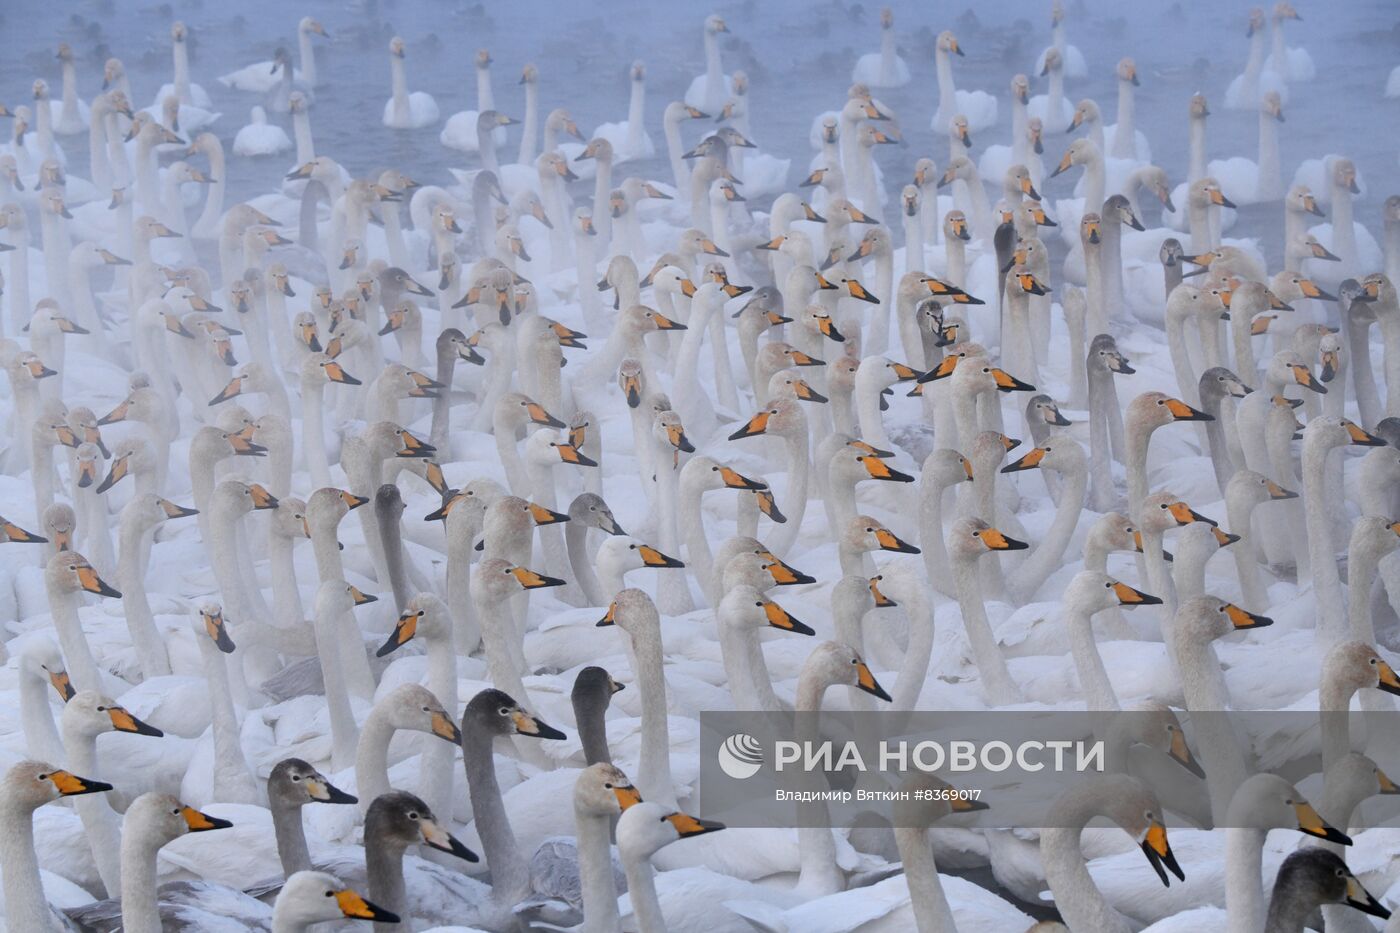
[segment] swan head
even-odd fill
[[[1185,880],[1185,875],[1171,850],[1163,817],[1163,810],[1154,793],[1141,781],[1126,774],[1091,778],[1067,794],[1091,793],[1096,804],[1095,811],[1111,820],[1137,842],[1164,885],[1170,884],[1167,874],[1168,869],[1181,880]]]
[[[45,531],[58,551],[72,550],[73,534],[76,527],[76,516],[71,506],[62,502],[57,502],[45,509],[42,519]],[[12,523],[5,523],[4,528],[5,537],[12,541],[21,540],[27,543],[45,543],[43,538],[23,531]]]
[[[1328,654],[1323,663],[1322,683],[1344,689],[1348,694],[1364,687],[1377,689],[1394,694],[1400,693],[1400,682],[1393,667],[1381,657],[1373,646],[1359,641],[1347,641],[1337,645]]]
[[[1251,613],[1239,606],[1214,596],[1206,595],[1189,600],[1181,604],[1169,624],[1183,639],[1196,644],[1206,644],[1233,632],[1271,626],[1272,619]],[[1371,684],[1376,682],[1376,670],[1370,670]]]
[[[23,639],[19,653],[21,673],[49,683],[60,698],[65,703],[74,696],[75,692],[58,646],[51,637],[43,634],[34,634]]]
[[[712,35],[730,32],[723,18],[717,14],[711,14],[705,19],[704,28],[706,33]]]
[[[1353,194],[1361,193],[1355,166],[1352,160],[1348,158],[1337,158],[1332,160],[1331,171],[1331,179],[1334,191],[1344,191]]]
[[[893,824],[898,827],[927,828],[937,821],[954,814],[965,813],[989,809],[989,805],[981,800],[971,799],[974,795],[957,793],[955,788],[934,775],[925,773],[916,773],[901,783],[900,790],[905,791],[905,797],[894,804],[892,810]],[[1031,933],[1039,933],[1033,927]]]
[[[74,551],[61,551],[50,558],[45,570],[46,585],[53,591],[68,594],[83,592],[111,598],[119,598],[121,594],[102,579],[86,558]]]
[[[532,433],[526,440],[524,456],[527,464],[546,468],[567,464],[584,467],[596,467],[597,463],[570,442],[567,433],[548,430],[539,430]],[[552,335],[546,332],[543,336],[553,342],[557,353],[557,344]]]
[[[1249,19],[1248,24],[1247,37],[1253,37],[1256,33],[1260,33],[1264,30],[1266,23],[1266,15],[1264,10],[1260,7],[1253,7],[1249,12]]]
[[[716,821],[703,820],[655,803],[643,801],[629,806],[619,819],[617,826],[617,845],[623,859],[640,863],[664,847],[680,839],[725,829],[724,824]]]
[[[1138,70],[1134,59],[1130,57],[1123,57],[1118,63],[1116,67],[1116,73],[1119,80],[1130,84],[1135,87],[1140,85],[1140,81],[1138,75]]]
[[[500,602],[522,591],[564,585],[566,581],[541,574],[499,558],[491,558],[482,561],[473,578],[473,587],[479,587],[484,597]]]
[[[125,79],[124,63],[119,59],[114,57],[106,60],[104,64],[102,89],[107,90],[110,86]],[[124,93],[121,99],[125,100]]]
[[[1211,114],[1206,98],[1203,94],[1197,93],[1192,96],[1189,103],[1189,115],[1193,120],[1198,119],[1202,120]]]
[[[1088,98],[1084,98],[1079,101],[1074,112],[1069,128],[1070,131],[1086,124],[1092,126],[1101,121],[1101,112],[1096,102]]]
[[[1125,421],[1132,424],[1137,430],[1152,430],[1179,421],[1208,421],[1215,420],[1212,416],[1188,406],[1179,399],[1160,392],[1151,391],[1140,394],[1129,403]]]
[[[1263,114],[1272,118],[1279,122],[1285,122],[1280,96],[1277,91],[1269,90],[1262,95],[1260,101],[1260,109]]]
[[[1273,19],[1277,22],[1281,22],[1289,19],[1301,21],[1302,18],[1292,4],[1285,0],[1281,0],[1275,4],[1273,11]]]
[[[1131,607],[1141,605],[1161,605],[1162,599],[1142,592],[1103,573],[1085,570],[1077,574],[1066,588],[1063,599],[1064,603],[1087,616],[1112,607]]]
[[[467,705],[462,718],[462,729],[465,735],[484,735],[490,737],[518,735],[537,738],[562,739],[566,737],[564,733],[550,726],[528,712],[508,694],[498,689],[488,688],[475,695]]]
[[[1271,773],[1254,774],[1240,784],[1234,793],[1227,809],[1227,825],[1265,830],[1278,828],[1295,829],[1304,834],[1342,844],[1350,844],[1351,839],[1325,822],[1306,798],[1286,779]]]
[[[573,797],[575,813],[579,815],[596,817],[619,816],[630,807],[643,801],[641,796],[625,773],[615,766],[606,762],[598,762],[584,769],[576,780]]]
[[[893,699],[880,685],[861,656],[850,646],[834,640],[819,643],[803,664],[799,677],[799,694],[804,683],[811,683],[823,688],[840,685],[850,686],[888,702]]]
[[[944,54],[951,53],[960,56],[964,56],[964,53],[955,35],[950,31],[945,30],[938,35],[936,39],[936,50]]]
[[[274,805],[290,808],[298,808],[312,802],[340,804],[357,803],[357,798],[333,786],[327,778],[308,763],[298,758],[287,758],[276,763],[270,773],[267,786],[269,797]]]
[[[394,36],[389,43],[389,52],[392,57],[402,59],[405,57],[405,43],[402,37]]]
[[[110,698],[90,689],[77,691],[65,704],[62,716],[62,728],[65,733],[86,738],[94,738],[100,734],[117,731],[154,737],[164,736],[163,732],[137,718]]]
[[[494,60],[487,49],[479,47],[474,56],[475,67],[479,69],[488,69]]]
[[[1052,46],[1045,51],[1040,76],[1044,77],[1063,70],[1063,58],[1058,48]]]
[[[399,923],[399,916],[366,900],[362,895],[347,887],[335,875],[317,871],[299,871],[288,878],[277,898],[274,914],[274,921],[291,929],[299,929],[323,921],[350,919],[370,920],[385,923]]]
[[[321,23],[310,16],[306,16],[301,19],[298,26],[299,32],[306,34],[317,34],[329,39],[329,34]]]
[[[1204,779],[1205,774],[1190,748],[1175,712],[1167,705],[1155,700],[1146,700],[1127,709],[1115,717],[1109,728],[1109,741],[1125,746],[1143,745],[1171,758],[1194,775]]]
[[[659,614],[651,598],[645,591],[628,587],[617,593],[603,618],[596,623],[597,627],[616,625],[635,637],[640,636],[659,637]]]
[[[415,683],[405,683],[382,696],[376,703],[372,714],[384,719],[395,729],[411,730],[430,734],[453,744],[459,744],[461,736],[458,726],[432,693],[424,687]]]
[[[569,506],[568,515],[570,520],[603,531],[607,534],[615,536],[626,534],[601,496],[585,492],[576,497]]]
[[[468,862],[478,862],[480,857],[445,830],[427,804],[417,796],[405,791],[395,790],[376,797],[370,804],[365,817],[365,837],[368,844],[395,854],[401,854],[411,846],[422,845],[457,856]]]
[[[1313,847],[1304,847],[1290,854],[1281,864],[1271,897],[1274,902],[1303,905],[1310,911],[1323,904],[1341,904],[1385,920],[1391,918],[1391,911],[1372,896],[1346,865],[1342,859],[1331,851]]]
[[[1008,537],[997,529],[977,518],[964,518],[954,523],[948,536],[947,545],[950,556],[963,560],[970,560],[992,551],[1024,550],[1030,545]]]
[[[844,549],[857,554],[875,551],[886,551],[898,553],[921,553],[918,548],[902,540],[886,527],[872,517],[864,515],[856,515],[849,521],[840,538],[840,545]]]
[[[31,811],[61,797],[103,792],[113,789],[112,785],[78,776],[43,761],[25,760],[14,765],[6,773],[0,785],[0,793],[9,805]]]
[[[643,568],[682,568],[686,565],[677,559],[664,554],[656,548],[630,536],[620,535],[607,537],[599,547],[595,557],[595,563],[600,575],[605,577]]]

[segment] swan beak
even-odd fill
[[[585,467],[597,467],[597,462],[581,452],[575,445],[564,443],[555,443],[553,445],[559,454],[561,461],[567,463]]]
[[[10,522],[0,519],[0,533],[5,541],[17,543],[33,543],[37,544],[48,543],[48,539],[25,530]]]
[[[606,613],[599,621],[595,623],[595,627],[606,627],[616,625],[616,618],[617,604],[615,601],[610,604]]]
[[[640,376],[636,374],[628,374],[621,377],[620,384],[629,407],[634,409],[640,406],[642,399],[642,394]]]
[[[1374,898],[1355,877],[1349,875],[1347,879],[1345,901],[1347,905],[1363,913],[1378,917],[1382,919],[1390,919],[1391,911],[1385,907]]]
[[[1212,532],[1220,548],[1226,547],[1240,540],[1240,536],[1226,532],[1217,527],[1213,527]]]
[[[230,433],[226,437],[235,455],[244,456],[264,456],[268,448],[254,443],[240,433]]]
[[[408,395],[414,398],[438,398],[437,391],[446,387],[442,384],[420,372],[414,371],[408,373],[415,384]]]
[[[1183,501],[1178,500],[1167,507],[1170,514],[1174,517],[1178,524],[1183,526],[1195,522],[1202,522],[1213,527],[1219,525],[1215,521],[1191,509],[1189,505]]]
[[[182,806],[180,812],[190,832],[198,832],[214,830],[231,827],[232,821],[212,816],[188,806]]]
[[[661,331],[676,330],[687,330],[686,325],[672,320],[659,313],[652,312],[649,317],[657,329]]]
[[[160,737],[165,734],[159,729],[137,718],[122,707],[110,706],[105,708],[114,729],[123,732],[156,737]]]
[[[1382,660],[1377,660],[1378,678],[1377,687],[1385,692],[1400,695],[1400,679],[1398,679],[1394,670],[1389,664]]]
[[[892,361],[888,364],[900,383],[918,379],[922,374],[907,365]]]
[[[339,495],[349,510],[353,510],[367,503],[368,499],[344,490],[340,490]]]
[[[874,535],[882,550],[900,553],[921,553],[920,549],[900,539],[886,528],[877,528]]]
[[[1191,407],[1178,399],[1170,398],[1165,401],[1165,406],[1175,421],[1214,421],[1214,417]]]
[[[829,401],[827,397],[815,391],[805,380],[798,379],[794,381],[794,392],[797,398],[801,400],[817,403],[825,403]]]
[[[223,654],[232,654],[236,647],[227,630],[227,626],[221,611],[202,611],[201,616],[203,620],[206,633]]]
[[[857,672],[856,684],[857,688],[882,700],[889,702],[893,699],[878,682],[866,664],[861,660],[857,658],[854,662]]]
[[[1035,391],[1036,387],[1028,383],[1021,381],[1000,368],[993,368],[992,373],[997,389],[1003,392],[1024,391]]]
[[[1025,272],[1017,275],[1018,283],[1023,291],[1031,295],[1039,296],[1047,294],[1052,290],[1041,282],[1031,273]]]
[[[378,601],[378,597],[364,592],[352,585],[347,587],[347,591],[351,598],[353,606],[359,606]]]
[[[1386,442],[1381,438],[1368,433],[1352,422],[1346,419],[1345,424],[1352,446],[1379,447],[1386,447]]]
[[[1108,357],[1108,367],[1111,372],[1122,374],[1134,374],[1136,371],[1121,354],[1113,354]]]
[[[1340,262],[1341,258],[1330,251],[1320,243],[1314,242],[1310,244],[1310,248],[1313,258],[1325,261]],[[1334,298],[1328,300],[1337,300]]]
[[[682,838],[718,831],[726,828],[725,824],[715,821],[700,819],[681,812],[675,812],[664,817]]]
[[[384,923],[399,923],[401,919],[398,915],[368,901],[361,895],[350,889],[342,889],[333,893],[341,913],[348,918],[368,920]],[[402,57],[402,52],[397,52],[398,56]]]
[[[682,568],[686,565],[680,560],[668,556],[648,545],[640,545],[637,550],[642,559],[644,566],[658,568]]]
[[[536,525],[540,526],[566,522],[571,519],[567,514],[556,512],[534,503],[528,503],[528,508]]]
[[[565,424],[546,411],[542,406],[535,402],[531,401],[526,406],[529,417],[534,424],[555,428],[566,428]]]
[[[1058,407],[1052,405],[1045,414],[1046,423],[1054,426],[1058,426],[1062,427],[1071,425],[1070,420],[1063,416]]]
[[[940,361],[938,365],[918,378],[919,384],[924,384],[951,376],[960,361],[961,357],[954,355],[946,357]]]
[[[774,411],[766,410],[757,413],[742,427],[729,435],[728,440],[734,440],[761,435],[766,432],[767,424]]]
[[[124,456],[114,460],[107,476],[97,488],[99,494],[104,493],[111,488],[119,481],[127,475],[129,458]]]
[[[878,586],[878,582],[883,579],[883,575],[877,575],[869,579],[868,588],[874,602],[875,608],[884,608],[895,607],[899,604],[881,592]]]
[[[704,253],[721,257],[730,257],[728,253],[719,247],[710,238],[706,238],[700,241],[701,249]]]
[[[35,358],[30,360],[25,364],[34,379],[40,379],[49,377],[57,374],[57,371],[46,366],[41,360]]]
[[[1212,203],[1218,206],[1229,208],[1235,208],[1236,204],[1229,199],[1218,189],[1212,189],[1209,193],[1209,198]]]
[[[333,360],[324,364],[323,368],[328,378],[333,382],[348,385],[362,385],[361,381],[349,374],[339,363]]]
[[[1144,605],[1159,605],[1164,601],[1160,598],[1139,591],[1123,583],[1115,581],[1111,586],[1120,604],[1129,606]]]
[[[1028,174],[1020,179],[1020,186],[1022,193],[1036,201],[1041,201],[1040,195],[1034,187],[1033,182]]]
[[[750,491],[760,491],[768,488],[765,483],[749,478],[728,467],[720,466],[719,473],[723,484],[726,488]]]
[[[786,523],[787,519],[777,506],[776,499],[770,490],[762,489],[754,492],[757,505],[762,513],[775,523],[781,524]]]
[[[408,278],[405,286],[405,290],[412,294],[428,297],[434,296],[434,292],[424,286],[411,278]]]
[[[87,335],[91,332],[66,318],[55,316],[54,320],[61,332],[67,334]]]
[[[561,586],[565,584],[564,580],[543,575],[523,567],[512,567],[508,572],[512,574],[524,589],[543,588]]]
[[[995,528],[988,528],[977,533],[983,544],[990,550],[1000,551],[1005,550],[1028,550],[1029,544],[1008,537]]]
[[[1305,834],[1343,845],[1352,845],[1351,838],[1324,821],[1312,805],[1306,801],[1299,801],[1293,804],[1297,816],[1298,830]]]
[[[449,833],[444,830],[433,821],[424,819],[420,823],[420,829],[424,843],[430,847],[451,854],[468,862],[479,862],[479,856]]]
[[[94,568],[84,562],[75,568],[76,575],[82,590],[101,596],[112,598],[120,598],[122,594],[100,578]]]
[[[229,400],[241,394],[242,388],[243,376],[236,376],[230,380],[228,384],[209,402],[209,406],[213,406]]]
[[[669,441],[673,447],[682,452],[694,452],[696,448],[685,434],[682,426],[678,424],[666,425],[666,430]]]
[[[1305,297],[1319,300],[1334,301],[1339,300],[1336,296],[1319,288],[1311,279],[1299,279],[1298,285]],[[1315,257],[1334,261],[1340,261],[1340,259],[1319,246],[1314,249],[1321,249],[1326,255]]]
[[[1400,786],[1390,779],[1384,772],[1377,768],[1376,771],[1376,776],[1378,784],[1378,793],[1382,795],[1400,795]]]
[[[65,770],[55,770],[43,776],[53,784],[61,796],[72,796],[109,791],[114,788],[111,784],[79,777]]]
[[[869,477],[873,479],[895,482],[914,482],[914,477],[893,469],[878,456],[858,456],[858,460],[865,468]]]
[[[797,634],[815,636],[815,630],[796,619],[780,606],[772,601],[764,600],[762,606],[767,621],[770,626]]]
[[[1171,730],[1171,738],[1167,754],[1180,765],[1202,780],[1206,780],[1206,774],[1188,746],[1184,734],[1180,728],[1173,726]]]
[[[511,714],[518,734],[534,737],[561,740],[566,738],[566,734],[559,730],[548,725],[538,718],[529,715],[518,709]]]
[[[795,585],[802,585],[816,582],[815,578],[799,571],[777,558],[769,552],[764,552],[761,556],[770,561],[767,570],[777,586]]]
[[[1167,874],[1168,869],[1181,880],[1185,881],[1185,876],[1170,848],[1165,827],[1159,822],[1153,821],[1147,830],[1140,844],[1143,852],[1165,886],[1171,886]]]
[[[1290,367],[1293,373],[1295,383],[1320,394],[1326,394],[1328,389],[1316,379],[1307,365],[1295,364]]]
[[[807,221],[824,224],[827,223],[827,219],[814,210],[805,200],[801,205],[804,212],[804,217]]]
[[[755,250],[763,250],[774,251],[778,250],[787,239],[786,235],[780,235],[770,240],[760,244],[754,247]]]
[[[970,230],[966,221],[964,218],[955,217],[947,221],[950,232],[958,239],[967,242],[971,240]]]
[[[1286,311],[1291,311],[1295,308],[1283,301],[1270,290],[1266,289],[1265,291],[1269,301],[1269,310]]]
[[[394,630],[386,641],[376,652],[376,657],[384,657],[406,644],[414,637],[420,616],[419,612],[404,612],[399,616]]]
[[[425,515],[423,521],[429,521],[446,520],[452,509],[465,496],[458,491],[448,490],[444,495],[443,501],[439,508]],[[484,550],[482,542],[478,542],[476,550]]]
[[[1037,447],[1012,463],[1001,468],[1000,472],[1004,474],[1023,471],[1036,468],[1042,463],[1048,448]]]
[[[799,185],[799,187],[813,187],[822,183],[827,170],[825,169],[817,169],[810,173]]]
[[[613,785],[611,789],[618,802],[620,808],[623,812],[632,806],[642,802],[642,797],[639,791],[631,784],[625,785]]]
[[[433,734],[455,745],[460,744],[461,734],[459,727],[448,717],[445,711],[440,709],[431,712],[431,730]]]
[[[336,787],[324,779],[324,778],[307,780],[305,784],[307,792],[311,799],[317,802],[336,804],[354,804],[358,802],[358,798]]]
[[[819,359],[806,354],[798,350],[794,349],[790,351],[789,356],[793,364],[798,367],[821,366],[825,366],[825,360]]]
[[[1235,629],[1242,629],[1266,627],[1273,624],[1273,620],[1267,617],[1250,613],[1231,603],[1227,603],[1221,608]]]
[[[49,680],[53,688],[65,703],[75,695],[76,691],[67,672],[63,670],[49,671]]]
[[[1053,178],[1066,171],[1072,166],[1072,152],[1066,151],[1056,168],[1050,177]]]
[[[688,297],[693,297],[696,292],[696,286],[687,278],[681,278],[678,283],[682,294]]]
[[[1273,481],[1266,481],[1266,488],[1271,500],[1280,500],[1297,498],[1299,493],[1285,489]]]
[[[436,448],[430,444],[417,437],[407,430],[402,430],[400,434],[404,447],[397,452],[398,457],[405,458],[426,457],[436,453]]]

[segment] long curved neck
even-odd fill
[[[390,790],[388,775],[388,748],[395,729],[383,715],[377,715],[377,710],[366,719],[356,747],[355,764],[356,784],[362,812],[374,798]]]
[[[942,887],[926,828],[917,827],[895,827],[894,832],[895,840],[903,865],[918,933],[956,933],[957,929],[949,903]]]
[[[350,706],[339,648],[341,636],[336,613],[317,612],[314,629],[318,655],[322,671],[334,745],[332,759],[333,768],[338,771],[348,766],[349,749],[357,747],[357,778],[359,773],[358,760],[359,731]],[[358,784],[362,800],[369,801],[366,784]],[[383,742],[387,751],[387,736]]]
[[[26,748],[31,757],[42,760],[63,761],[65,756],[49,700],[49,686],[44,678],[31,674],[22,664],[19,673],[19,698]]]
[[[5,915],[8,928],[16,930],[58,931],[59,927],[53,916],[43,891],[38,861],[35,849],[31,811],[6,802],[0,810],[0,872],[3,876],[3,890],[5,897]]]
[[[631,640],[635,668],[634,673],[641,695],[641,744],[637,784],[645,799],[671,806],[677,803],[672,782],[669,754],[668,708],[660,627],[655,630],[635,633]]]
[[[935,53],[936,74],[939,91],[939,114],[941,119],[945,121],[949,120],[956,114],[955,93],[955,87],[951,63],[947,52],[938,46]]]
[[[525,113],[523,121],[521,142],[517,161],[522,165],[533,165],[539,152],[538,143],[540,133],[538,110],[538,88],[536,82],[531,82],[526,85],[525,100]]]
[[[299,30],[298,37],[298,49],[302,82],[309,87],[315,87],[317,83],[317,76],[314,49],[310,33]]]
[[[1087,709],[1091,711],[1118,711],[1121,706],[1108,676],[1093,633],[1091,616],[1080,609],[1066,608],[1066,619],[1071,651],[1077,670]]]
[[[121,862],[122,868],[121,905],[123,929],[135,933],[161,933],[162,928],[157,899],[157,861],[158,847],[153,847],[142,835],[139,827],[129,827],[123,835],[121,843]]]
[[[1331,531],[1331,518],[1326,507],[1326,467],[1330,446],[1325,445],[1320,437],[1305,431],[1302,462],[1304,493],[1304,508],[1307,527],[1309,562],[1318,604],[1318,634],[1324,643],[1331,644],[1345,637],[1341,587],[1336,563]]]
[[[301,808],[272,800],[270,810],[279,857],[285,877],[289,877],[297,871],[310,870],[312,865],[302,821]],[[371,897],[377,903],[384,903]]]
[[[633,80],[629,99],[627,145],[629,153],[636,157],[640,148],[644,131],[645,84],[645,80]]]
[[[1346,189],[1334,184],[1332,190],[1332,221],[1335,252],[1342,258],[1346,268],[1355,270],[1357,261],[1357,250],[1353,214],[1352,193]]]
[[[1058,566],[1077,526],[1086,495],[1088,478],[1086,469],[1082,466],[1061,474],[1064,482],[1055,516],[1048,532],[1014,576],[1016,590],[1024,598],[1029,599]]]
[[[628,886],[628,895],[631,902],[633,917],[638,933],[666,933],[667,928],[655,887],[654,873],[648,857],[628,858],[625,854],[622,860]]]
[[[1261,109],[1259,120],[1258,185],[1256,196],[1261,199],[1273,199],[1282,195],[1282,184],[1280,162],[1278,120],[1274,117]]]
[[[704,489],[687,489],[681,492],[679,505],[681,513],[680,518],[686,549],[686,561],[712,605],[717,606],[723,590],[715,576],[713,558],[703,523],[701,503]]]
[[[397,119],[406,120],[408,116],[410,107],[409,96],[406,84],[406,77],[403,59],[394,55],[391,60],[392,96],[394,113]]]
[[[1135,110],[1135,94],[1131,82],[1120,80],[1118,90],[1117,123],[1112,155],[1117,158],[1133,158],[1136,153]]]
[[[706,104],[712,107],[715,100],[723,103],[722,96],[724,92],[724,79],[717,36],[707,29],[704,35],[704,44],[706,59]]]
[[[407,901],[403,866],[404,850],[395,845],[378,845],[366,844],[365,859],[370,901],[403,917],[411,915]],[[374,933],[393,933],[399,925],[377,922],[373,926]]]
[[[470,727],[463,732],[463,758],[475,822],[486,859],[492,870],[492,897],[499,903],[513,906],[528,892],[529,870],[520,852],[505,809],[495,771],[491,735]]]
[[[935,635],[934,621],[929,608],[927,597],[921,592],[903,595],[900,600],[908,620],[908,639],[903,655],[903,659],[892,694],[893,698],[892,707],[901,710],[911,710],[915,708],[926,679]]]
[[[309,386],[303,383],[302,400],[302,429],[304,437],[303,448],[304,455],[313,485],[317,488],[323,488],[331,485],[330,470],[324,443],[323,408],[324,391],[320,385]]]
[[[1266,833],[1261,830],[1245,827],[1230,827],[1225,830],[1226,836],[1226,903],[1230,933],[1252,933],[1263,929],[1266,917],[1266,904],[1261,882],[1262,870],[1262,851]]]
[[[1188,184],[1195,182],[1206,175],[1206,146],[1205,142],[1206,128],[1205,117],[1193,116],[1190,121],[1189,130],[1189,165]]]
[[[123,522],[119,533],[120,543],[117,572],[121,588],[124,614],[144,674],[147,678],[170,674],[170,668],[165,646],[156,629],[144,586],[143,567],[147,551],[142,544],[147,529],[133,522]]]
[[[65,662],[77,683],[99,685],[102,681],[86,637],[81,628],[73,595],[50,586],[48,590],[49,604]]]
[[[617,896],[609,851],[609,823],[604,817],[575,811],[579,875],[581,883],[584,915],[583,933],[612,933],[619,928]]]
[[[979,669],[988,703],[997,706],[1006,705],[1017,701],[1018,692],[1011,678],[987,617],[981,594],[976,560],[956,556],[952,561],[954,583],[974,661]]]
[[[1131,927],[1106,901],[1087,870],[1080,842],[1080,836],[1087,821],[1096,814],[1095,801],[1086,793],[1088,785],[1080,785],[1085,789],[1071,792],[1071,800],[1062,799],[1054,806],[1058,812],[1055,826],[1041,831],[1040,851],[1047,881],[1062,919],[1071,929],[1100,931],[1104,933],[1131,933]]]

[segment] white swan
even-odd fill
[[[266,111],[260,106],[254,106],[250,112],[250,123],[241,128],[236,135],[232,147],[235,154],[249,157],[275,155],[290,150],[293,143],[281,127],[268,123]]]
[[[439,110],[435,99],[426,92],[408,90],[404,64],[405,44],[401,37],[395,36],[390,40],[389,49],[391,60],[392,96],[384,105],[382,121],[385,126],[395,129],[417,129],[436,123],[439,118]]]

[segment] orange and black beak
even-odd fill
[[[887,702],[891,702],[892,698],[880,685],[864,661],[857,658],[853,662],[857,669],[855,686],[861,690]]]
[[[344,889],[331,892],[343,916],[347,918],[369,920],[379,923],[399,923],[401,918],[393,912],[373,904],[351,889]]]
[[[362,385],[361,381],[349,374],[339,363],[333,360],[324,364],[323,368],[330,381],[346,385]]]
[[[877,575],[869,579],[868,589],[874,601],[875,608],[884,608],[895,607],[899,604],[888,597],[879,589],[878,584],[884,577],[881,575]]]
[[[726,827],[724,823],[716,821],[700,819],[681,812],[675,812],[664,817],[682,838],[700,835],[725,829]]]
[[[113,789],[112,785],[107,783],[79,777],[65,770],[56,770],[40,776],[50,781],[58,791],[61,796],[74,796],[108,791]]]
[[[221,611],[201,611],[201,617],[204,623],[206,633],[222,653],[230,654],[235,651],[235,645],[228,632],[226,623]]]
[[[668,556],[648,545],[639,545],[637,549],[644,566],[655,568],[668,568],[672,569],[686,567],[682,561]]]
[[[855,278],[851,278],[844,280],[850,297],[873,304],[880,304],[880,299],[873,295],[867,290]]]
[[[553,446],[559,454],[562,462],[584,467],[597,467],[597,462],[586,455],[574,445],[566,443],[554,443]]]
[[[1170,882],[1167,873],[1168,868],[1179,880],[1185,881],[1185,876],[1170,848],[1167,838],[1166,829],[1161,823],[1154,820],[1146,831],[1140,845],[1149,862],[1157,873],[1164,886],[1169,886]]]
[[[1383,447],[1387,444],[1383,439],[1365,431],[1349,420],[1344,419],[1344,425],[1348,433],[1352,446],[1377,447]]]
[[[858,457],[871,479],[893,482],[914,482],[914,477],[893,469],[880,458],[872,455]]]
[[[1180,400],[1173,398],[1169,398],[1163,402],[1175,421],[1214,421],[1214,417],[1204,412],[1195,409]]]
[[[1036,386],[1023,382],[1000,368],[993,368],[992,373],[997,389],[1003,392],[1026,391],[1036,391]]]
[[[761,435],[766,432],[768,422],[775,411],[765,410],[757,413],[742,427],[727,436],[729,440],[734,440]]]
[[[1047,448],[1037,447],[1012,463],[1001,468],[1000,472],[1004,474],[1023,471],[1039,467],[1047,452]]]
[[[1126,606],[1149,605],[1158,605],[1164,603],[1161,598],[1144,593],[1123,583],[1115,581],[1111,586],[1120,604]]]
[[[180,812],[187,825],[189,832],[199,832],[208,831],[231,827],[233,825],[231,821],[209,815],[188,806],[183,806]]]
[[[159,729],[139,719],[120,706],[109,706],[102,710],[107,713],[114,729],[121,732],[157,737],[161,737],[165,734]]]
[[[800,635],[815,636],[815,630],[793,617],[789,613],[776,603],[769,600],[762,600],[761,605],[770,626]]]
[[[1221,610],[1229,620],[1235,629],[1257,628],[1270,626],[1274,623],[1271,618],[1251,613],[1232,603],[1225,603]]]
[[[94,568],[84,563],[76,566],[75,570],[80,586],[84,591],[104,597],[115,598],[120,598],[122,594],[102,580]]]
[[[17,543],[32,543],[37,544],[48,543],[48,539],[25,530],[13,523],[0,518],[0,533],[5,541]]]
[[[540,526],[566,522],[571,519],[567,514],[556,512],[534,503],[528,503],[528,509],[536,525]]]
[[[1006,536],[996,528],[988,528],[976,533],[988,549],[996,551],[1024,550],[1029,548],[1029,544]]]
[[[962,358],[954,354],[943,358],[938,365],[918,378],[918,383],[924,384],[951,376],[957,367]]]
[[[921,552],[919,548],[904,541],[885,528],[877,528],[874,533],[876,539],[880,546],[881,550],[900,553],[907,553],[916,554]]]
[[[523,567],[510,567],[507,572],[514,576],[524,590],[561,586],[567,584],[564,580],[543,575]]]

